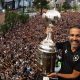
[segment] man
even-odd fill
[[[57,76],[58,78],[58,80],[80,80],[80,26],[78,25],[75,26],[71,28],[70,27],[69,34],[69,38],[68,36],[69,40],[69,41],[61,43],[56,43],[56,45],[57,49],[61,49],[63,51],[62,56],[62,61],[61,64],[62,62],[61,69],[59,72],[60,73],[55,74],[57,73],[52,73],[48,75],[48,77],[52,77]],[[50,30],[47,30],[48,33]]]

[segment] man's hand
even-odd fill
[[[50,77],[54,78],[58,76],[57,75],[56,73],[52,73],[46,76]]]
[[[80,77],[80,72],[75,70],[72,70],[74,71],[70,74],[59,73],[55,74],[57,73],[52,73],[46,76],[50,77],[54,77],[52,78],[57,77],[61,77],[67,79],[74,79],[78,77],[79,75]]]

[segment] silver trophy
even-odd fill
[[[46,75],[54,71],[55,64],[56,54],[57,52],[55,44],[52,39],[52,37],[51,39],[52,34],[53,33],[49,32],[48,31],[47,36],[43,41],[41,41],[39,46],[38,47],[37,60],[40,65],[41,69],[42,67],[43,73],[44,74]],[[55,26],[58,21],[61,17],[60,13],[55,9],[51,10],[48,10],[45,14],[44,12],[42,16],[45,20],[46,18],[47,24],[48,22],[48,27],[53,28],[51,27],[55,28]]]

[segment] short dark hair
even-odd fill
[[[70,29],[75,28],[76,28],[80,29],[80,24],[76,24],[78,25],[71,26]]]
[[[73,28],[80,29],[80,24],[76,24],[78,25],[74,25],[70,27],[69,26],[68,33],[70,33],[70,30]]]

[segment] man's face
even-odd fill
[[[71,28],[69,34],[69,38],[71,46],[71,47],[76,48],[79,46],[80,46],[80,29],[76,28]]]

